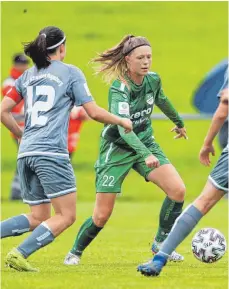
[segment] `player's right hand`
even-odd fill
[[[210,157],[210,152],[214,157],[215,155],[215,151],[213,146],[212,144],[208,146],[203,145],[200,151],[199,155],[199,159],[202,164],[206,166],[209,166],[211,164]]]
[[[186,136],[186,131],[185,127],[181,128],[178,128],[177,126],[175,127],[170,131],[173,132],[174,132],[178,135],[174,136],[174,139],[178,139],[183,137],[184,139],[188,139],[187,134]]]
[[[128,133],[132,131],[133,130],[132,121],[129,119],[125,118],[121,118],[120,122],[120,126],[121,126],[125,129],[125,133]]]
[[[158,158],[157,158],[153,155],[148,156],[145,160],[146,166],[150,168],[151,168],[155,167],[156,168],[160,166],[160,162],[159,162]]]

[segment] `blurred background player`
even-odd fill
[[[70,158],[72,159],[73,155],[76,150],[77,149],[80,137],[80,132],[82,128],[83,124],[83,122],[89,120],[90,118],[87,114],[83,107],[78,107],[74,106],[70,114],[69,124],[68,133],[68,149]]]
[[[4,97],[6,94],[11,88],[15,86],[15,80],[19,78],[23,73],[24,71],[28,69],[29,65],[29,59],[22,53],[18,53],[13,56],[12,62],[12,66],[10,70],[9,76],[3,81],[2,88],[2,96]],[[20,200],[21,198],[21,192],[19,178],[18,173],[16,168],[15,172],[14,177],[11,184],[10,197],[11,200]],[[13,108],[12,113],[13,116],[22,130],[24,129],[24,100],[20,100],[22,101],[19,103]],[[18,94],[16,90],[12,89],[8,95],[13,96],[11,97],[16,97],[16,94]],[[16,145],[18,146],[18,142],[17,137],[13,134],[11,133],[13,139]]]

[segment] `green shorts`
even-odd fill
[[[148,174],[155,168],[148,168],[145,163],[144,159],[135,152],[124,149],[102,138],[100,146],[100,152],[99,157],[95,164],[96,176],[96,192],[120,193],[122,184],[123,181],[129,172],[131,168],[132,168],[147,180]],[[157,157],[160,162],[160,165],[169,164],[170,162],[163,152],[160,147],[157,143],[153,143],[148,149],[152,152],[153,155]]]

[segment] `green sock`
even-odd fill
[[[166,197],[164,201],[160,212],[159,225],[158,231],[156,235],[155,240],[158,242],[162,242],[164,241],[171,230],[174,223],[177,218],[181,213],[184,202],[178,202],[174,201],[167,197]]]
[[[94,223],[92,219],[92,217],[90,217],[84,222],[79,231],[77,235],[73,246],[70,252],[78,256],[81,256],[84,250],[98,234],[101,231],[102,227],[97,227]]]

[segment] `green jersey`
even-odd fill
[[[154,141],[153,130],[151,123],[151,115],[155,104],[179,127],[183,127],[184,125],[182,120],[165,95],[162,88],[160,78],[158,74],[151,72],[149,72],[144,78],[141,85],[137,85],[128,78],[126,83],[119,80],[115,80],[109,90],[109,111],[112,113],[121,117],[129,118],[133,123],[133,132],[126,134],[122,128],[116,125],[105,125],[105,126],[102,132],[102,137],[107,140],[128,150],[134,150],[145,158],[152,153],[148,149]]]

